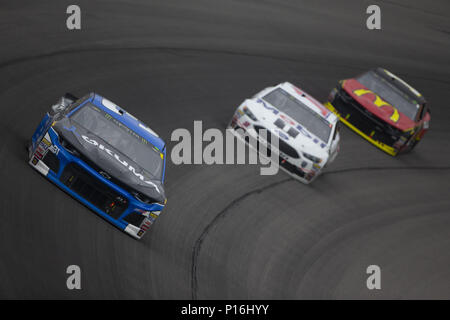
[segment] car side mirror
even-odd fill
[[[51,107],[51,109],[55,115],[56,114],[62,112],[67,106],[67,105],[64,100],[64,98],[60,98],[56,104]]]
[[[56,104],[51,107],[51,108],[54,114],[61,112],[63,109],[64,111],[64,106],[63,108],[60,104]]]
[[[69,94],[66,94],[66,95],[60,98],[56,104],[51,107],[51,108],[53,115],[63,112],[64,110],[74,102],[70,96],[66,96]]]

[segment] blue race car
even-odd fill
[[[135,238],[140,239],[159,215],[167,201],[163,185],[164,181],[166,149],[164,141],[152,130],[133,116],[112,102],[95,93],[91,93],[79,99],[68,93],[58,101],[44,117],[33,135],[28,147],[29,164],[65,191],[107,220]]]

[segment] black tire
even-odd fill
[[[31,140],[26,140],[24,146],[27,153],[28,159],[29,160],[30,160],[32,155],[31,150]]]

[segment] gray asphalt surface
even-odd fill
[[[245,299],[450,298],[450,212],[449,181],[450,3],[446,1],[376,1],[382,8],[382,31],[368,31],[365,26],[367,1],[347,1],[251,0],[77,1],[82,11],[82,31],[66,30],[66,8],[72,1],[0,1],[0,134],[0,185],[1,189],[0,212],[0,298],[56,298]],[[168,159],[166,188],[169,201],[163,213],[142,241],[133,240],[54,186],[28,166],[23,146],[51,104],[67,91],[79,95],[92,91],[102,94],[145,121],[169,143],[172,131],[177,128],[193,129],[193,120],[202,120],[204,128],[224,128],[238,104],[266,86],[289,80],[323,102],[337,81],[380,65],[400,75],[427,97],[432,107],[431,131],[412,153],[393,159],[344,128],[340,156],[321,178],[308,187],[280,172],[277,176],[259,176],[259,167],[250,165],[223,166],[189,165],[176,166]],[[77,263],[82,269],[82,291],[66,290],[66,266]],[[366,268],[373,263],[382,269],[382,290],[369,291],[366,287]]]

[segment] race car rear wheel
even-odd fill
[[[416,146],[419,142],[421,140],[414,140],[411,144],[407,150],[407,152],[411,152]]]

